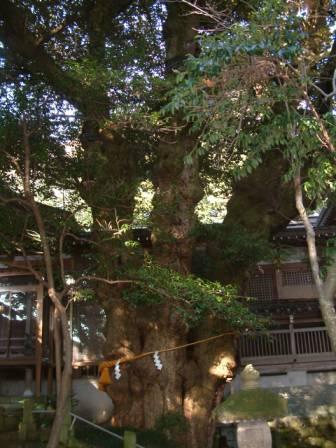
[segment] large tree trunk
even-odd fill
[[[160,417],[168,412],[181,412],[182,406],[182,394],[183,370],[185,363],[185,353],[182,349],[162,355],[163,369],[160,373],[155,367],[151,356],[122,367],[122,376],[119,381],[115,381],[108,389],[116,408],[114,423],[123,426],[132,426],[140,428],[152,428]],[[125,301],[120,300],[112,307],[108,316],[106,352],[110,358],[111,352],[114,357],[141,353],[179,345],[184,342],[185,327],[178,316],[167,306],[145,307],[136,310],[126,305]]]
[[[161,354],[163,366],[162,372],[156,369],[151,356],[122,366],[122,377],[118,382],[115,378],[107,390],[115,405],[115,413],[112,423],[118,426],[127,426],[150,429],[156,426],[175,442],[176,447],[204,448],[208,446],[209,433],[212,433],[211,414],[215,403],[217,389],[232,373],[235,363],[232,339],[228,338],[186,349],[181,349]],[[209,331],[216,331],[216,324],[209,321],[202,328],[189,331],[179,315],[168,305],[153,307],[131,308],[122,300],[116,300],[108,315],[106,354],[108,358],[115,358],[182,345],[191,340],[209,336]],[[176,419],[177,425],[170,426],[171,419]],[[223,331],[223,326],[218,326],[217,331]]]
[[[220,400],[222,397],[223,388],[227,379],[232,377],[234,367],[236,366],[235,357],[234,342],[232,337],[227,337],[224,339],[219,339],[208,344],[201,344],[194,347],[188,355],[188,363],[186,367],[186,382],[185,387],[186,391],[183,404],[184,410],[184,414],[189,424],[188,439],[188,446],[197,448],[206,447],[211,448],[213,443],[213,429],[212,412],[217,402],[217,394],[220,393]],[[195,329],[193,336],[198,339],[206,337],[210,334],[222,332],[225,329],[222,322],[217,322],[210,319],[204,322],[200,328]]]
[[[205,448],[208,444],[209,434],[213,433],[210,419],[218,388],[232,372],[235,365],[233,343],[231,338],[162,354],[163,370],[158,372],[150,356],[122,367],[122,378],[118,381],[114,380],[108,391],[115,405],[114,425],[150,428],[161,422],[160,429],[166,428],[165,432],[179,447]],[[194,210],[202,195],[198,161],[195,156],[191,164],[185,163],[185,159],[195,146],[195,139],[185,129],[173,135],[170,142],[168,136],[159,144],[153,178],[155,188],[154,207],[152,215],[153,229],[152,237],[153,249],[152,254],[154,261],[160,265],[186,275],[190,273],[193,247],[193,239],[191,233],[195,219]],[[115,291],[107,311],[107,332],[106,355],[109,359],[177,346],[218,333],[223,331],[223,323],[209,321],[200,328],[189,329],[170,304],[134,308],[120,298],[120,291]],[[183,5],[169,2],[165,34],[167,45],[167,72],[178,65],[186,54],[195,50],[194,38],[198,18],[182,14]],[[181,417],[176,421],[185,422],[187,426],[168,427],[168,421],[172,415]],[[105,290],[108,297],[112,291]],[[107,297],[104,302],[109,302]]]
[[[250,174],[238,181],[233,187],[232,196],[229,201],[227,207],[227,214],[223,223],[223,231],[230,231],[231,228],[239,226],[253,233],[256,233],[268,240],[272,235],[284,227],[296,213],[295,202],[293,198],[292,187],[291,182],[284,183],[283,178],[289,168],[289,164],[284,158],[280,151],[274,150],[264,156],[262,163]]]
[[[115,412],[113,423],[119,426],[132,426],[140,428],[152,428],[161,421],[161,429],[165,427],[172,415],[181,417],[177,421],[185,421],[186,427],[180,424],[166,429],[167,435],[175,440],[176,446],[199,448],[207,446],[209,435],[212,431],[210,419],[218,387],[231,373],[235,364],[233,342],[230,338],[186,349],[181,349],[162,354],[163,368],[161,372],[156,370],[152,358],[148,357],[122,367],[122,378],[118,381],[114,380],[107,390],[115,405]],[[174,141],[161,143],[159,147],[157,165],[153,178],[156,191],[152,216],[153,226],[153,258],[156,263],[186,275],[190,273],[193,242],[191,233],[195,220],[194,210],[202,195],[202,188],[199,176],[198,162],[195,157],[192,164],[185,163],[185,157],[194,147],[195,139],[182,132],[174,137]],[[122,290],[100,286],[98,295],[107,312],[107,325],[105,354],[108,359],[118,359],[126,355],[130,356],[150,351],[160,350],[185,344],[223,331],[223,324],[209,320],[201,327],[190,330],[171,304],[152,306],[133,307],[121,297]]]
[[[261,254],[255,254],[255,246],[248,241],[263,243],[272,242],[272,236],[285,227],[297,214],[293,197],[293,188],[291,182],[283,183],[283,177],[288,169],[288,163],[278,150],[267,153],[260,165],[250,174],[236,182],[232,188],[232,194],[227,205],[227,213],[222,224],[217,226],[217,231],[225,235],[227,246],[221,247],[216,240],[207,242],[207,252],[213,263],[211,270],[207,274],[208,278],[214,280],[221,278],[223,283],[241,285],[246,279],[246,274],[250,269],[255,267],[255,263],[259,261],[255,257]],[[234,256],[238,239],[242,252]],[[233,252],[230,244],[234,243]],[[232,255],[227,257],[226,252]],[[246,246],[242,243],[246,240]]]
[[[154,208],[152,215],[153,228],[152,237],[154,258],[159,264],[170,268],[182,273],[190,273],[193,244],[191,232],[195,222],[195,207],[203,195],[203,190],[200,182],[198,160],[194,157],[192,163],[187,164],[184,159],[191,151],[195,143],[195,139],[183,134],[174,137],[174,143],[162,143],[159,147],[159,158],[153,180],[156,191],[153,201]]]
[[[212,432],[210,417],[218,389],[229,375],[235,363],[232,339],[228,338],[206,344],[162,354],[163,368],[162,372],[157,371],[150,356],[122,368],[122,377],[107,389],[115,404],[114,424],[122,426],[134,426],[140,428],[152,428],[161,418],[161,428],[165,427],[164,420],[166,416],[166,433],[182,447],[205,448]],[[95,85],[83,91],[82,86],[69,76],[65,80],[65,74],[45,52],[42,47],[31,45],[28,49],[32,55],[34,65],[29,59],[26,66],[35,73],[45,73],[56,91],[66,95],[83,113],[84,121],[81,140],[84,151],[81,194],[93,211],[95,236],[98,252],[98,274],[115,279],[117,267],[125,266],[128,262],[118,240],[110,237],[109,230],[115,228],[120,220],[129,220],[132,214],[135,189],[139,179],[137,151],[133,147],[111,123],[109,116],[109,101],[106,92],[102,91]],[[158,144],[157,159],[158,163],[153,178],[156,190],[153,217],[153,255],[155,262],[187,275],[190,271],[193,242],[191,232],[194,222],[194,209],[202,194],[198,171],[198,162],[195,158],[192,164],[185,164],[185,156],[194,149],[195,139],[185,130],[173,136],[174,141]],[[134,307],[122,299],[122,290],[100,285],[97,294],[107,313],[107,340],[105,350],[106,358],[117,359],[124,355],[135,354],[177,346],[224,331],[223,323],[209,320],[198,328],[189,330],[169,303],[150,307]],[[167,54],[167,77],[172,69],[179,66],[187,53],[193,53],[197,50],[194,38],[199,19],[197,15],[187,15],[183,5],[177,2],[167,2],[168,13],[164,31]],[[126,2],[97,2],[87,2],[87,31],[90,42],[89,56],[100,63],[104,60],[105,36],[106,28],[103,24],[107,5]],[[26,47],[29,42],[27,30],[24,35],[16,36],[13,49],[27,59]],[[184,417],[188,424],[187,428],[177,426],[168,428],[168,418],[170,413]],[[59,428],[65,408],[62,398],[59,407],[54,429]],[[67,366],[62,387],[62,397],[66,397],[68,390],[69,370]],[[9,1],[5,1],[6,10],[15,8]],[[57,444],[57,434],[55,430],[51,445]],[[11,27],[7,32],[14,33]]]

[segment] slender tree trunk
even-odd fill
[[[320,308],[323,320],[325,324],[331,343],[333,351],[336,353],[336,316],[334,299],[336,291],[336,260],[334,256],[331,264],[328,269],[327,277],[324,283],[321,277],[320,269],[316,245],[315,232],[311,223],[310,223],[308,215],[303,202],[300,171],[299,170],[294,179],[296,206],[304,225],[306,231],[308,252],[312,272],[314,281],[317,291]]]
[[[29,133],[25,120],[23,120],[22,125],[24,156],[23,188],[26,200],[32,211],[38,230],[41,242],[43,253],[46,276],[45,285],[48,290],[48,294],[55,308],[55,317],[60,319],[60,329],[56,321],[56,347],[58,354],[56,352],[58,376],[60,375],[60,367],[61,363],[60,356],[60,349],[61,343],[57,335],[61,334],[63,343],[64,362],[60,384],[57,390],[57,405],[56,414],[54,419],[48,444],[48,448],[58,448],[61,428],[67,413],[71,410],[66,406],[70,399],[72,366],[72,350],[71,337],[68,325],[68,320],[66,310],[62,303],[64,293],[60,294],[56,292],[53,266],[51,252],[44,222],[38,205],[35,200],[32,190],[31,183],[31,151],[29,139]]]
[[[71,393],[72,365],[72,346],[66,310],[65,309],[60,312],[61,329],[62,329],[64,352],[64,361],[59,390],[59,393],[57,397],[56,413],[53,422],[50,435],[47,446],[47,448],[58,448],[60,437],[62,427],[67,416],[70,411],[71,405],[70,401]]]
[[[54,346],[55,350],[54,353],[55,363],[56,385],[56,393],[57,401],[60,394],[61,383],[62,369],[62,350],[61,335],[61,331],[59,321],[59,313],[56,307],[53,313],[53,325],[54,333],[53,331]]]

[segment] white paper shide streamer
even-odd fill
[[[163,367],[163,365],[160,358],[159,353],[157,350],[153,355],[153,358],[155,366],[157,369],[157,370],[161,371]]]
[[[121,377],[121,373],[120,362],[117,362],[114,369],[114,375],[116,380],[119,380]]]

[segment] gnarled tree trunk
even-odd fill
[[[206,448],[212,428],[209,424],[218,388],[232,372],[235,365],[233,340],[230,338],[162,354],[163,370],[158,372],[150,356],[123,366],[121,379],[107,387],[115,405],[114,423],[121,426],[133,426],[141,428],[152,428],[161,421],[160,429],[166,427],[166,434],[174,440],[178,447]],[[153,247],[152,254],[154,261],[160,265],[186,275],[190,273],[193,247],[194,242],[191,233],[195,219],[194,210],[203,193],[199,175],[198,161],[196,157],[188,164],[185,159],[195,146],[195,137],[189,135],[187,128],[171,136],[171,141],[162,141],[158,144],[153,180],[155,188],[154,207],[152,214],[153,229],[152,238]],[[106,356],[111,359],[182,345],[223,331],[223,324],[210,320],[200,328],[190,329],[169,303],[154,306],[133,307],[121,299],[119,290],[114,296],[107,311],[107,331]],[[194,36],[197,23],[196,17],[183,15],[183,6],[171,2],[168,6],[168,16],[165,29],[165,36],[167,44],[167,71],[180,64],[185,54],[195,50]],[[173,416],[186,424],[168,428],[168,420]],[[105,290],[106,296],[112,292]]]

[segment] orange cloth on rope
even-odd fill
[[[162,353],[176,350],[184,348],[190,346],[208,342],[218,339],[222,337],[232,335],[236,335],[238,332],[226,332],[218,335],[199,340],[193,342],[178,346],[164,349],[147,352],[138,355],[130,356],[126,356],[122,358],[116,360],[104,361],[99,365],[99,372],[100,376],[99,381],[99,389],[104,391],[106,386],[112,384],[112,380],[110,374],[109,369],[114,367],[118,364],[122,364],[135,361],[154,354],[157,353]]]
[[[110,373],[108,368],[103,368],[100,372],[99,385],[99,389],[105,388],[108,385],[112,383],[111,376],[110,378]]]

